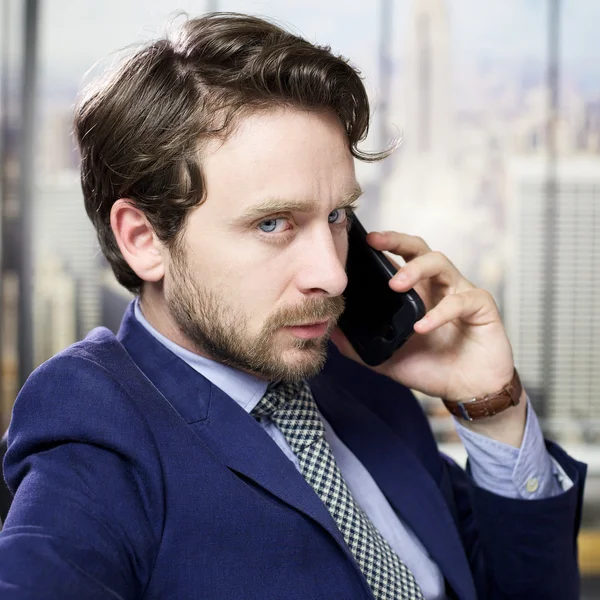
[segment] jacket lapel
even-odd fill
[[[229,396],[188,365],[152,336],[137,320],[130,305],[125,315],[118,337],[131,357],[144,374],[187,423],[203,443],[233,472],[248,478],[282,501],[321,525],[335,540],[359,573],[367,596],[372,597],[370,589],[333,519],[321,500],[292,463],[253,417],[248,414]]]
[[[284,502],[317,522],[331,534],[342,547],[346,545],[331,516],[314,491],[291,462],[259,424],[227,395],[217,387],[212,386],[211,404],[208,418],[191,424],[195,432],[230,469],[250,479]]]
[[[311,388],[322,413],[345,444],[349,447],[370,473],[396,512],[418,537],[460,598],[466,600],[475,600],[476,594],[468,562],[452,515],[437,484],[406,444],[376,415],[349,394],[345,394],[325,376],[318,376],[311,381]]]

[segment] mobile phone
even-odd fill
[[[383,253],[372,248],[366,241],[367,233],[357,217],[352,215],[352,222],[349,234],[348,254],[346,268],[348,283],[344,292],[345,308],[338,325],[360,357],[367,365],[376,366],[386,361],[399,348],[405,343],[414,332],[413,325],[424,316],[426,311],[423,301],[414,289],[399,293],[392,290],[388,283],[398,270]]]

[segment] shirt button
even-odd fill
[[[539,482],[537,478],[538,477],[532,477],[527,480],[526,484],[526,488],[528,492],[532,493],[536,491],[537,490],[539,486]]]

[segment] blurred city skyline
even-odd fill
[[[164,0],[88,3],[59,0],[40,1],[37,86],[38,98],[34,147],[35,163],[33,189],[34,333],[36,365],[100,323],[117,327],[119,313],[129,296],[113,279],[98,251],[95,235],[84,211],[77,171],[77,156],[70,134],[72,106],[87,72],[98,60],[94,74],[120,55],[119,50],[160,36],[179,9],[194,17],[212,8],[265,15],[319,43],[327,43],[362,70],[375,114],[365,147],[380,147],[400,132],[405,139],[399,151],[379,165],[357,164],[359,179],[367,192],[359,213],[368,228],[396,229],[423,236],[434,248],[445,252],[470,280],[493,293],[513,334],[516,358],[524,365],[524,380],[535,398],[563,406],[544,412],[570,422],[573,439],[600,435],[600,412],[588,425],[585,435],[580,425],[580,414],[598,414],[591,406],[594,372],[585,371],[583,396],[563,399],[550,390],[568,390],[576,371],[561,370],[561,380],[551,382],[540,365],[544,341],[544,286],[531,295],[532,285],[506,286],[508,279],[521,281],[517,263],[528,263],[528,276],[544,280],[543,228],[524,238],[516,224],[531,218],[530,197],[546,197],[549,108],[549,2],[538,0],[478,3],[473,0],[402,0],[383,2],[342,2],[186,1],[175,5]],[[594,216],[600,137],[600,68],[593,59],[600,47],[593,25],[600,16],[600,2],[580,0],[560,3],[558,113],[553,124],[554,146],[564,173],[586,173],[587,201],[576,203],[572,175],[566,188],[558,184],[559,195],[580,212],[572,218],[589,226],[591,234],[600,231]],[[580,269],[586,247],[559,264],[562,270]],[[521,336],[523,317],[533,312],[542,318],[526,337]],[[387,44],[381,45],[383,9],[391,10]],[[600,346],[586,337],[587,365]],[[589,260],[585,267],[592,282],[600,263]],[[563,238],[582,235],[564,220]],[[528,238],[538,248],[535,261],[527,254]],[[592,305],[592,323],[600,315]],[[444,417],[443,431],[451,425]]]

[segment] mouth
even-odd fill
[[[329,325],[330,320],[328,319],[323,321],[304,324],[289,326],[282,328],[285,330],[302,339],[311,339],[319,337],[326,333]]]

